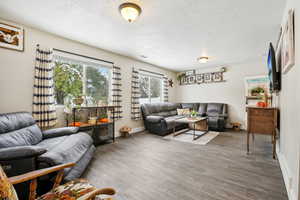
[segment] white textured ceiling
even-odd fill
[[[121,17],[118,10],[119,5],[125,0],[0,0],[0,18],[14,21],[87,44],[111,51],[166,68],[177,71],[206,66],[212,66],[228,64],[259,58],[267,51],[269,41],[276,41],[286,0],[130,0],[137,3],[142,7],[143,13],[136,22],[130,24]],[[206,64],[199,64],[195,59],[203,55],[213,58]],[[149,58],[142,58],[141,54]]]

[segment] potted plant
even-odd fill
[[[177,76],[177,80],[180,81],[181,81],[181,80],[185,75],[185,73],[179,73]]]
[[[84,100],[84,96],[81,94],[77,95],[74,99],[73,97],[73,103],[77,106],[81,106],[83,104]]]
[[[196,118],[198,114],[198,112],[194,110],[193,109],[190,113],[190,114],[192,118]]]
[[[260,96],[264,95],[265,90],[264,89],[264,88],[257,86],[259,87],[256,87],[252,89],[251,90],[251,96]]]

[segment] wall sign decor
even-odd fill
[[[184,85],[199,84],[210,83],[225,82],[224,78],[223,80],[223,75],[226,70],[223,70],[226,68],[221,68],[221,70],[219,71],[214,72],[200,73],[196,72],[196,70],[192,70],[184,73],[179,74],[177,77],[178,81],[179,81],[180,85]]]
[[[25,50],[24,49],[24,31],[23,27],[9,22],[1,21],[0,22],[0,47],[21,51]]]

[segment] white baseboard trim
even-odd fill
[[[278,141],[277,140],[276,147],[276,152],[279,163],[282,173],[283,177],[287,192],[289,200],[297,200],[297,198],[295,192],[292,187],[294,179],[293,181],[292,176],[287,164],[287,162],[284,155],[280,152],[279,145]]]
[[[133,128],[131,132],[129,133],[131,134],[140,133],[138,132],[143,132],[145,129],[145,127],[136,127],[138,128]]]

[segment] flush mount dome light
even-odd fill
[[[119,6],[119,10],[124,19],[128,21],[128,22],[132,22],[136,20],[141,13],[142,11],[140,7],[136,4],[127,2],[128,3],[124,3]]]
[[[203,63],[207,63],[209,58],[204,56],[197,58],[198,62]]]

